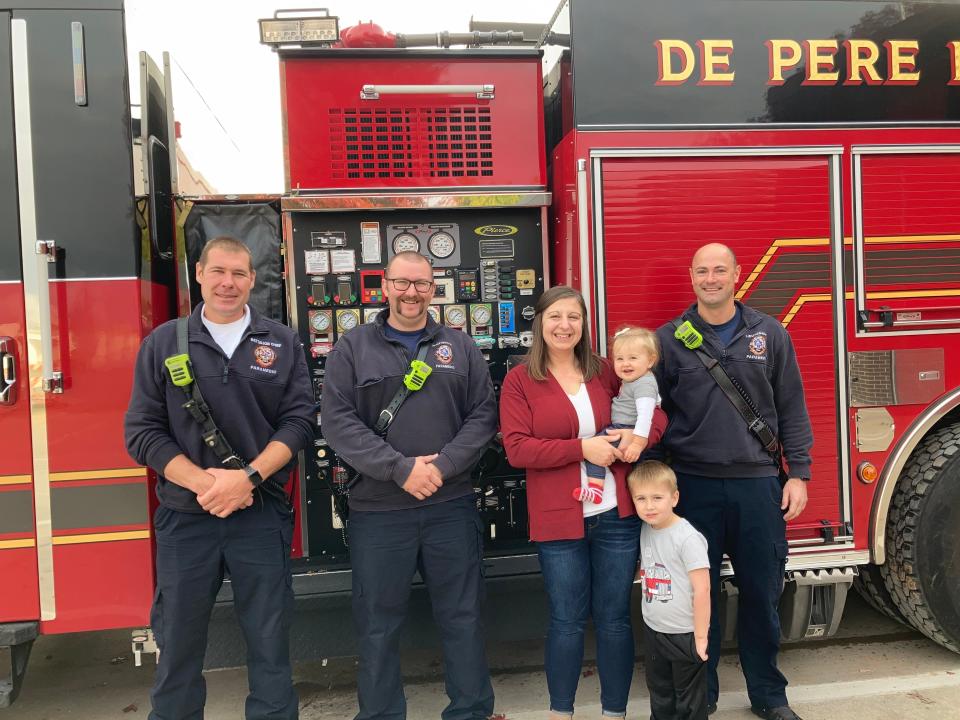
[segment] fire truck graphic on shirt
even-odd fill
[[[670,573],[662,563],[655,563],[651,568],[642,568],[640,572],[640,581],[642,585],[644,599],[646,603],[652,603],[654,599],[664,602],[668,602],[673,598],[672,589],[672,581]]]

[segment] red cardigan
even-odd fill
[[[545,381],[535,381],[529,376],[525,365],[519,365],[509,372],[503,382],[500,399],[500,423],[504,446],[511,466],[526,469],[530,540],[537,541],[583,538],[583,504],[573,498],[572,493],[581,483],[580,463],[583,459],[577,414],[568,396],[551,374]],[[619,391],[619,382],[609,362],[603,360],[601,373],[586,384],[598,430],[607,427],[611,421],[611,400]],[[616,462],[610,467],[616,483],[619,516],[624,518],[636,513],[626,483],[626,476],[630,468],[627,463]],[[666,425],[666,416],[657,408],[647,445],[652,446],[658,442]]]

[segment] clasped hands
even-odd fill
[[[248,507],[253,504],[253,486],[244,469],[208,468],[204,471],[210,480],[206,488],[197,497],[198,502],[208,513],[224,519],[237,510]]]
[[[414,465],[402,487],[407,492],[419,500],[423,500],[438,491],[443,484],[442,474],[433,462],[439,455],[435,453],[430,455],[418,456],[414,458]]]

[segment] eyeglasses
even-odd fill
[[[414,281],[403,278],[384,278],[390,281],[395,289],[400,292],[405,292],[412,284],[418,293],[427,293],[434,285],[433,281],[425,280],[418,280]]]

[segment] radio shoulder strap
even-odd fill
[[[700,347],[691,349],[705,367],[708,372],[743,419],[751,432],[755,436],[778,465],[782,468],[782,455],[778,438],[770,426],[757,410],[754,402],[740,383],[730,377],[719,361],[704,350]],[[680,319],[674,319],[671,323],[676,330],[681,324]]]
[[[409,396],[411,391],[405,383],[401,383],[399,388],[388,405],[381,412],[373,429],[376,434],[381,437],[385,436],[397,413],[402,405]],[[420,346],[415,361],[424,362],[430,346],[430,341],[425,339]]]
[[[248,464],[234,450],[225,436],[215,423],[208,405],[202,395],[195,377],[193,381],[182,387],[187,399],[183,406],[199,426],[204,444],[211,449],[224,466],[231,469],[242,469]],[[188,317],[179,317],[176,324],[177,348],[180,354],[189,356],[188,347]],[[284,489],[267,477],[258,487],[285,503],[289,503],[289,499]],[[191,367],[191,377],[193,372]]]

